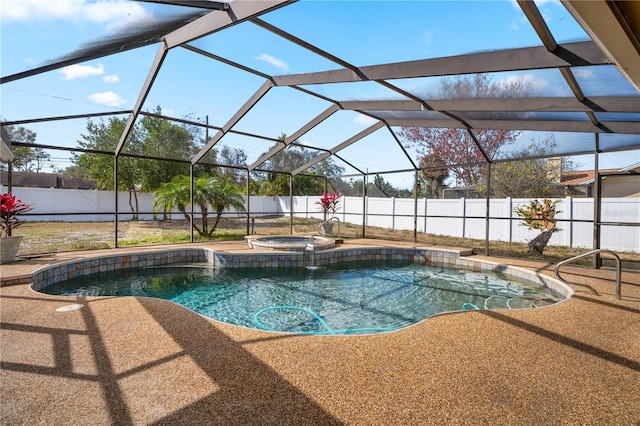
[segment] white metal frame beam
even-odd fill
[[[511,49],[454,56],[368,66],[357,68],[371,80],[386,80],[467,74],[554,68],[567,66],[610,65],[610,60],[601,52],[597,45],[590,41],[562,44],[558,46],[563,49],[561,55],[551,53],[544,47],[535,47]],[[359,75],[352,70],[346,69],[339,69],[326,71],[275,76],[273,78],[276,85],[283,86],[354,82],[362,81]]]
[[[332,105],[301,128],[285,139],[282,143],[275,146],[248,167],[249,171],[253,171],[265,162],[299,138],[328,118],[340,109],[337,105]]]
[[[331,149],[303,165],[291,172],[293,176],[294,176],[302,172],[312,166],[323,160],[331,155],[336,153],[374,132],[385,126],[384,122],[378,122],[373,125]]]

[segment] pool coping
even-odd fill
[[[336,247],[320,251],[299,252],[295,251],[229,251],[206,247],[167,248],[138,252],[128,252],[112,254],[98,254],[80,259],[59,262],[34,270],[28,282],[26,275],[19,283],[30,283],[29,288],[37,292],[46,287],[69,279],[117,270],[169,265],[179,263],[207,263],[216,268],[287,268],[308,266],[310,261],[315,266],[360,261],[372,261],[393,260],[455,268],[484,273],[498,273],[507,278],[547,287],[568,299],[574,295],[574,291],[570,286],[555,278],[524,268],[471,257],[474,252],[470,249],[458,249],[420,246],[408,247],[393,247],[382,245],[359,247]]]

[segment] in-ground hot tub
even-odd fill
[[[245,239],[250,247],[254,249],[280,251],[303,251],[307,249],[314,250],[322,250],[335,247],[335,239],[318,236],[281,235],[274,236],[246,236]]]

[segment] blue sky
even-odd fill
[[[357,66],[454,55],[482,51],[541,45],[539,39],[514,1],[427,1],[303,1],[263,16],[264,20]],[[142,2],[67,0],[0,0],[1,28],[1,51],[0,74],[6,76],[43,64],[129,26],[153,22],[180,9]],[[155,45],[86,62],[2,85],[0,117],[8,120],[132,109],[158,48]],[[211,124],[222,126],[264,81],[260,79],[180,48],[170,51],[143,108],[148,111],[159,105],[167,115],[205,120],[207,115]],[[194,45],[270,75],[292,74],[339,67],[250,23],[244,23],[234,28],[194,41]],[[234,129],[275,137],[282,133],[291,134],[330,105],[326,102],[311,98],[289,88],[275,88]],[[389,144],[390,134],[383,128],[342,152],[361,170],[375,171],[410,167],[400,149]],[[371,119],[350,111],[341,111],[300,139],[303,143],[324,148],[335,146],[372,124]],[[558,1],[536,3],[559,43],[584,40],[588,37]],[[73,147],[86,127],[86,120],[67,121],[24,126],[37,133],[37,143]],[[373,83],[353,85],[324,85],[321,89],[323,94],[339,100],[361,97],[395,97]],[[541,96],[546,94],[567,95],[558,85],[559,75],[541,71],[533,73],[520,73],[519,77],[527,79]],[[268,149],[270,142],[228,134],[221,143],[246,150],[250,162]],[[640,161],[640,152],[634,151],[621,154],[604,154],[601,159],[601,168],[622,167]],[[417,81],[398,82],[399,86],[420,84],[423,91],[437,93],[439,79],[421,79]],[[407,176],[387,175],[390,182],[404,187]],[[494,81],[508,80],[517,74],[501,73],[493,76]],[[522,135],[523,143],[541,135]],[[579,162],[590,168],[591,158]],[[584,80],[594,78],[585,70]],[[58,168],[70,164],[61,160]],[[622,91],[628,90],[622,81]]]

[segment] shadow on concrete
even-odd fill
[[[219,330],[208,320],[186,309],[178,309],[166,303],[156,303],[148,299],[139,299],[140,303],[198,366],[219,386],[220,390],[160,420],[155,424],[214,424],[237,425],[259,424],[316,425],[339,425],[343,424],[264,363],[242,347],[242,344],[233,340]],[[183,326],[188,321],[193,330],[186,331]]]
[[[478,311],[485,315],[541,336],[586,353],[631,369],[636,371],[640,371],[640,362],[616,354],[596,347],[588,344],[557,333],[509,316],[502,314],[497,311],[488,310]]]

